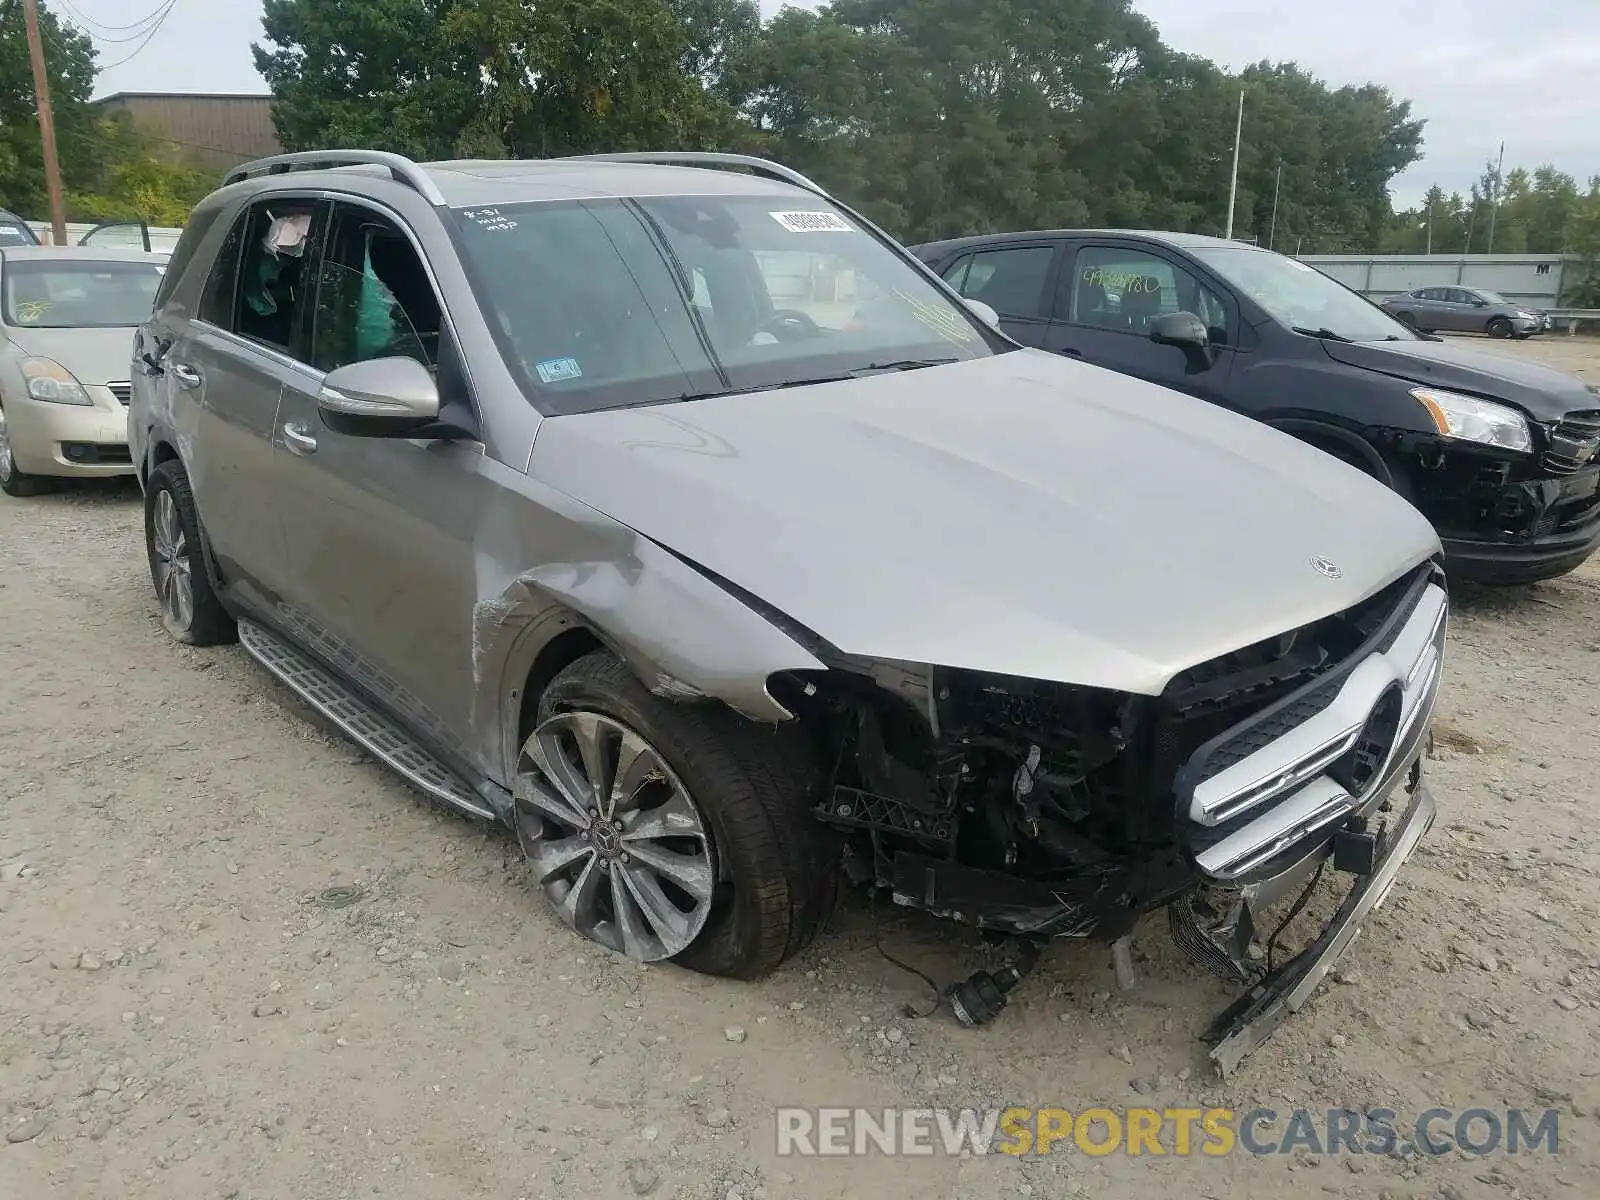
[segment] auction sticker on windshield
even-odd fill
[[[548,384],[582,378],[582,373],[578,360],[570,357],[543,360],[535,364],[535,369],[542,383]]]
[[[787,212],[773,212],[768,214],[788,231],[796,233],[825,232],[853,232],[853,227],[838,214],[826,211],[791,211]]]

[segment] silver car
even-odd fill
[[[133,475],[127,440],[127,406],[130,398],[129,353],[134,327],[147,316],[165,268],[166,256],[126,250],[28,246],[0,248],[0,491],[20,498],[47,489],[58,479]]]
[[[1516,303],[1494,292],[1482,289],[1451,286],[1431,286],[1417,289],[1382,301],[1381,307],[1403,323],[1422,332],[1446,331],[1484,334],[1493,338],[1527,338],[1548,328],[1552,324],[1544,312]]]
[[[376,151],[295,154],[242,167],[195,211],[136,348],[131,437],[145,499],[149,562],[167,630],[190,645],[232,639],[355,739],[437,800],[516,830],[538,888],[572,929],[618,953],[741,978],[767,973],[814,936],[842,876],[1018,944],[1016,964],[951,992],[958,1017],[987,1020],[1050,936],[1122,938],[1140,916],[1165,908],[1182,945],[1237,982],[1263,985],[1217,1031],[1217,1063],[1227,1067],[1303,1000],[1388,888],[1435,813],[1422,768],[1444,647],[1447,605],[1435,534],[1418,512],[1364,474],[1261,424],[1135,379],[1016,346],[890,238],[797,173],[759,160],[687,154],[421,165]],[[1348,872],[1345,905],[1318,940],[1266,978],[1253,944],[1268,909],[1329,870]]]

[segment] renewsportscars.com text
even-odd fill
[[[1441,1155],[1458,1150],[1469,1155],[1558,1153],[1560,1116],[1556,1110],[1433,1108],[1405,1120],[1394,1110],[1227,1108],[1184,1107],[1068,1110],[1064,1108],[950,1109],[780,1108],[776,1115],[777,1153],[782,1156],[914,1155],[980,1156],[992,1154],[1044,1155],[1069,1146],[1086,1155],[1174,1156],[1283,1155],[1388,1155],[1410,1148],[1421,1155]]]

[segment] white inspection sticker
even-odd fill
[[[854,227],[836,213],[825,211],[790,211],[786,212],[770,212],[770,216],[788,231],[798,233],[823,232],[852,232]]]

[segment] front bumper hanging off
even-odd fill
[[[1287,1018],[1299,1010],[1359,934],[1364,923],[1385,900],[1401,870],[1435,820],[1436,805],[1425,779],[1419,775],[1406,810],[1383,837],[1373,870],[1358,881],[1314,943],[1260,981],[1215,1020],[1205,1036],[1214,1045],[1209,1055],[1219,1074],[1226,1076],[1250,1053],[1264,1043]]]

